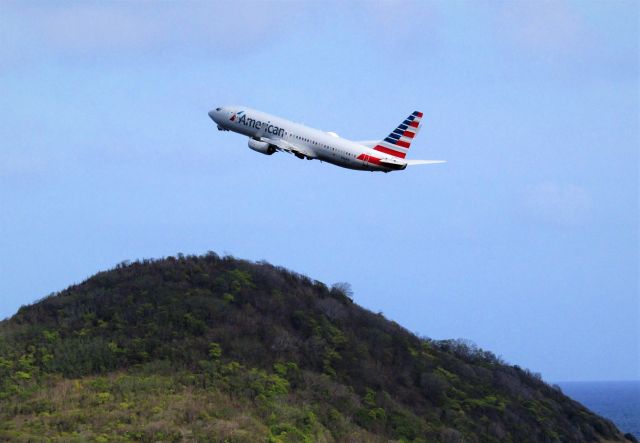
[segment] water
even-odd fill
[[[594,412],[612,421],[624,433],[630,433],[640,440],[640,380],[637,381],[578,382],[565,382],[557,383],[565,394],[582,404]]]

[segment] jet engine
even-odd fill
[[[272,155],[275,151],[274,147],[268,143],[257,140],[251,138],[248,142],[249,148],[260,153],[267,155]]]

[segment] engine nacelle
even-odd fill
[[[248,142],[249,148],[260,153],[267,155],[271,155],[275,152],[275,148],[271,145],[269,143],[256,140],[251,138]]]

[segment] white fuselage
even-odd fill
[[[282,141],[299,149],[293,152],[298,158],[317,159],[339,166],[350,169],[387,172],[406,168],[406,163],[393,159],[397,165],[382,165],[380,160],[389,156],[356,142],[342,138],[333,133],[329,133],[300,124],[259,111],[239,106],[224,106],[209,112],[209,116],[214,120],[220,130],[227,130],[242,134],[252,139],[267,142],[272,141],[275,147]]]

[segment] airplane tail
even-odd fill
[[[409,116],[392,132],[383,140],[378,142],[373,149],[396,157],[404,159],[410,147],[412,141],[420,128],[420,124],[423,114],[422,112],[416,111]]]

